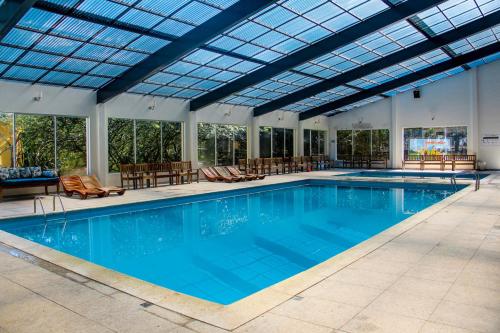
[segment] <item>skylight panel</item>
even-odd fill
[[[184,98],[187,99],[191,99],[196,97],[204,93],[203,91],[191,89],[185,89],[175,94],[174,97]]]
[[[377,0],[370,0],[358,5],[350,10],[350,13],[360,19],[365,19],[374,15],[380,12],[389,8],[383,1]],[[353,1],[348,1],[351,2]]]
[[[146,82],[162,84],[167,84],[181,77],[178,75],[171,74],[167,73],[160,72],[150,77],[146,80]]]
[[[151,54],[171,43],[165,40],[143,35],[131,43],[127,47],[128,49],[146,52]]]
[[[118,4],[118,3],[106,0],[86,0],[78,6],[78,10],[105,17],[111,19],[115,19],[128,9],[126,6]]]
[[[192,30],[195,26],[185,23],[180,22],[175,20],[167,19],[154,28],[154,30],[167,34],[169,34],[173,36],[180,37]]]
[[[136,85],[127,92],[142,94],[148,94],[156,90],[162,86],[153,84],[146,83],[141,83]]]
[[[188,4],[175,13],[172,17],[195,25],[199,25],[203,23],[222,11],[216,8],[196,1],[193,1]]]
[[[20,55],[24,53],[24,50],[21,49],[4,46],[0,46],[0,61],[6,62],[10,63],[16,61]]]
[[[99,64],[96,62],[78,59],[68,58],[58,65],[57,69],[64,70],[72,71],[81,73],[85,73],[89,71],[93,68]]]
[[[18,64],[40,67],[51,68],[55,66],[65,58],[59,56],[36,52],[30,50],[25,56],[18,60]]]
[[[344,13],[331,19],[323,23],[322,24],[322,25],[331,30],[335,32],[338,32],[343,30],[351,26],[360,21],[359,19],[348,13]]]
[[[146,54],[130,51],[125,50],[121,50],[110,56],[108,60],[117,64],[120,64],[132,66],[142,61],[147,58]]]
[[[4,73],[2,77],[7,78],[20,80],[25,81],[31,81],[29,82],[35,81],[38,79],[48,71],[40,69],[35,68],[20,66],[12,66],[8,71]]]
[[[102,63],[90,71],[90,74],[96,75],[105,76],[115,77],[120,75],[128,69],[129,69],[129,67],[117,65],[112,64]]]
[[[305,17],[316,23],[320,24],[332,18],[342,14],[344,11],[339,7],[331,2],[326,2],[321,5],[304,14]]]
[[[194,70],[191,72],[190,73],[191,76],[198,77],[203,79],[207,79],[221,72],[221,70],[209,67],[198,67],[198,68]]]
[[[101,87],[110,81],[110,79],[101,77],[87,75],[82,77],[76,81],[73,85],[74,86],[84,87],[97,89]]]
[[[125,23],[138,25],[145,28],[150,29],[154,27],[164,19],[163,17],[154,14],[139,10],[135,9],[130,9],[123,14],[123,16],[119,17],[118,20]]]
[[[17,24],[18,26],[36,30],[40,32],[45,32],[49,30],[57,21],[61,19],[62,16],[37,9],[31,8],[21,19]]]
[[[77,39],[84,41],[89,39],[89,37],[93,36],[105,27],[101,25],[80,20],[69,17],[65,17],[59,24],[55,25],[51,31],[51,33],[57,35],[70,38]]]
[[[118,51],[117,49],[93,44],[85,44],[78,50],[74,54],[75,56],[97,61],[103,61],[107,59],[112,55]]]
[[[43,51],[51,52],[63,55],[69,55],[83,44],[80,42],[65,38],[62,38],[49,35],[45,35],[34,47],[35,49]]]
[[[267,10],[263,15],[257,16],[254,20],[259,23],[272,29],[282,25],[283,24],[290,21],[299,16],[291,11],[281,6],[274,6],[274,8],[270,10]]]
[[[78,74],[62,72],[54,71],[49,71],[45,76],[41,78],[39,82],[44,83],[59,85],[69,85],[73,82],[78,79],[80,75]]]
[[[108,45],[114,47],[120,48],[124,47],[134,40],[141,36],[138,34],[129,32],[108,27],[94,37],[93,40],[102,44]]]
[[[18,29],[14,27],[4,38],[1,43],[3,43],[21,47],[28,48],[33,45],[36,41],[42,37],[41,34],[25,30]]]
[[[174,1],[170,0],[141,0],[137,5],[138,8],[145,9],[146,11],[150,11],[163,16],[169,16],[190,2],[192,0],[178,0]]]
[[[164,86],[160,88],[159,88],[155,91],[154,92],[155,95],[166,96],[168,97],[173,95],[177,93],[183,89],[175,87],[169,86]]]

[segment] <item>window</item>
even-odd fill
[[[109,165],[108,167],[110,172],[116,172],[120,171],[120,164],[125,164],[134,163],[135,159],[134,152],[134,120],[125,119],[109,118],[108,123],[108,161]]]
[[[458,127],[447,127],[425,128],[408,128],[404,129],[404,155],[407,156],[413,154],[435,155],[448,154],[467,154],[467,127],[463,126]]]
[[[109,172],[118,172],[120,169],[120,164],[143,163],[150,163],[172,161],[180,161],[182,157],[182,124],[177,122],[173,122],[108,118],[108,166]]]
[[[374,130],[337,130],[337,158],[340,159],[353,155],[374,156],[385,156],[389,158],[390,137],[390,133],[388,129],[378,129]]]
[[[137,120],[136,123],[136,163],[157,163],[161,162],[161,121],[151,121]]]
[[[87,140],[86,125],[86,118],[66,117],[56,117],[57,157],[58,162],[57,167],[62,175],[83,175],[87,174],[87,148],[86,144]]]
[[[239,159],[247,159],[247,129],[245,126],[225,125],[202,123],[198,123],[198,161],[201,166],[222,165],[236,165]]]
[[[62,174],[87,174],[87,143],[86,122],[85,118],[42,115],[0,113],[0,166],[5,167],[17,166],[18,167],[39,166],[45,169],[56,169]]]
[[[13,114],[9,113],[0,113],[0,167],[13,167],[13,156],[12,151],[13,147],[12,143],[13,137]]]
[[[280,128],[264,127],[260,127],[259,135],[260,153],[260,158],[277,157],[292,157],[294,154],[294,133],[293,129]]]
[[[304,132],[304,156],[311,156],[322,155],[326,154],[325,146],[326,140],[326,131],[313,130],[305,129]]]
[[[342,156],[351,156],[352,154],[352,131],[350,130],[338,130],[337,133],[337,158],[340,158]]]

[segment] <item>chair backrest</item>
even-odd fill
[[[80,177],[78,176],[61,176],[60,179],[61,183],[62,183],[65,190],[81,190],[85,189],[85,187]]]
[[[218,178],[216,174],[209,168],[205,168],[207,167],[203,168],[200,168],[200,170],[204,175],[204,176],[208,179],[214,180]]]
[[[213,168],[218,175],[225,177],[232,177],[232,176],[227,169],[224,168],[226,167],[222,167],[216,166],[218,167],[213,167]]]
[[[182,162],[171,162],[171,169],[174,171],[182,171]]]
[[[103,187],[95,175],[91,175],[93,176],[80,176],[80,178],[85,188],[90,189],[101,188]]]
[[[273,158],[264,158],[263,160],[263,164],[266,165],[272,165],[273,163]]]
[[[192,162],[190,161],[182,161],[181,163],[181,167],[183,171],[192,171]]]
[[[229,172],[231,175],[236,176],[240,176],[241,174],[240,170],[239,169],[232,166],[227,166],[226,168]]]
[[[247,159],[238,159],[238,166],[247,166],[249,163],[248,164]]]

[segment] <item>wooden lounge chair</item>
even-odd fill
[[[212,182],[223,181],[227,183],[229,183],[233,182],[233,178],[225,177],[220,176],[209,168],[200,168],[199,170],[202,172],[205,177],[207,181]]]
[[[237,177],[243,176],[246,177],[246,180],[257,180],[257,179],[261,180],[265,178],[266,176],[267,175],[259,174],[251,174],[253,173],[242,174],[239,169],[232,166],[228,166],[226,167],[230,174]]]
[[[64,190],[67,196],[71,197],[75,192],[79,195],[82,200],[86,200],[89,195],[95,195],[99,197],[103,197],[107,194],[105,191],[98,189],[87,189],[82,182],[80,176],[60,176],[60,180]]]
[[[92,189],[101,190],[105,192],[107,197],[111,193],[115,193],[121,196],[122,195],[127,191],[123,188],[112,186],[103,186],[94,174],[91,176],[80,176],[82,182],[86,189]]]
[[[237,176],[231,175],[228,170],[223,167],[212,167],[211,170],[212,170],[217,174],[222,177],[232,179],[233,182],[239,182],[245,180],[245,177],[243,176]]]

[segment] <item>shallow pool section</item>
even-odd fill
[[[450,179],[453,175],[458,179],[475,179],[476,175],[475,173],[461,172],[439,172],[417,171],[363,171],[359,172],[343,174],[334,177],[368,177],[391,178],[433,178]],[[482,173],[478,174],[481,180],[486,177],[490,175],[488,174]]]
[[[27,239],[134,277],[183,293],[222,304],[229,304],[314,266],[344,251],[452,194],[454,189],[446,185],[390,184],[309,180],[299,182],[203,195],[72,213],[66,222],[60,215],[51,216],[47,222],[41,217],[20,218],[0,221],[0,229]]]

